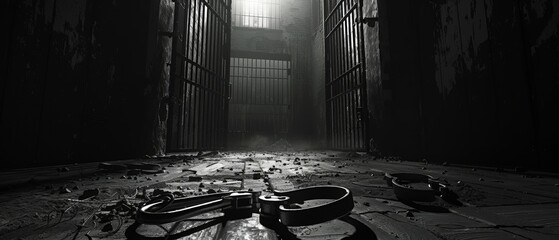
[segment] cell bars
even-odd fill
[[[267,29],[280,29],[280,0],[233,0],[232,12],[233,16],[232,21],[232,25],[238,27],[262,28]]]
[[[167,145],[168,151],[179,151],[213,149],[223,147],[226,142],[226,135],[229,87],[231,0],[175,0],[175,10],[172,55],[170,74],[170,115],[168,127],[168,140]]]
[[[362,0],[324,0],[325,19],[324,23],[326,63],[326,90],[327,138],[331,149],[343,150],[366,150],[368,145],[366,108],[365,62],[364,47],[363,24],[358,24],[357,20],[362,18]]]
[[[291,63],[286,59],[282,60],[239,58],[231,58],[231,85],[232,87],[229,116],[229,136],[232,145],[240,146],[247,139],[255,135],[274,136],[281,136],[288,133],[292,117],[292,85],[290,73]]]

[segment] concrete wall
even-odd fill
[[[159,81],[161,56],[155,53],[159,37],[156,33],[159,1],[141,1],[119,0],[115,1],[91,0],[27,0],[23,1],[2,1],[2,26],[5,30],[2,38],[1,83],[1,151],[6,164],[17,167],[50,164],[136,157],[161,152],[161,142],[153,135],[160,135],[160,130],[155,131],[154,124],[161,125],[157,119],[159,106],[157,99],[165,94]]]
[[[443,0],[418,1],[406,0],[378,0],[380,52],[375,52],[377,42],[374,36],[366,41],[372,48],[368,60],[380,53],[380,81],[374,75],[368,75],[368,81],[377,84],[369,87],[375,97],[370,100],[374,129],[373,137],[381,151],[417,159],[426,158],[440,161],[494,164],[509,166],[532,165],[538,159],[540,167],[552,165],[558,156],[559,143],[557,139],[559,111],[559,53],[558,42],[559,10],[557,1]]]

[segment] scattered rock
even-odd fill
[[[61,187],[59,190],[60,195],[61,194],[65,194],[73,192],[69,189],[65,187]]]
[[[88,199],[97,196],[99,193],[99,189],[87,189],[89,190],[85,190],[78,198],[80,200]]]
[[[188,179],[188,181],[201,181],[202,179],[202,177],[196,176],[189,176]]]
[[[415,217],[414,216],[414,214],[410,211],[406,211],[405,216],[411,218]]]

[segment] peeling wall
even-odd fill
[[[20,167],[25,166],[114,159],[135,157],[154,152],[151,148],[152,129],[150,103],[155,93],[156,82],[146,69],[148,52],[153,50],[148,41],[150,11],[156,1],[142,1],[118,0],[114,1],[72,0],[26,0],[3,3],[9,12],[2,26],[8,29],[2,48],[2,74],[1,147],[5,159],[10,161],[9,165]]]
[[[422,1],[400,0],[394,1],[378,0],[380,20],[380,54],[372,50],[366,51],[372,56],[380,55],[380,86],[368,89],[379,97],[371,101],[377,131],[373,135],[383,151],[411,158],[427,158],[439,160],[512,166],[527,164],[526,159],[538,160],[540,167],[552,164],[558,156],[559,143],[556,137],[559,132],[558,127],[559,91],[558,2],[550,0],[532,1],[466,0],[430,0]],[[367,45],[376,46],[376,39],[367,39]],[[376,82],[373,76],[368,76],[368,81]]]

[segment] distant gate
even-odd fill
[[[232,89],[230,106],[229,127],[230,146],[235,147],[243,146],[247,140],[254,136],[283,137],[288,134],[292,119],[292,82],[290,73],[291,69],[291,63],[288,57],[275,59],[264,59],[237,57],[233,56],[231,64],[231,77]]]
[[[324,22],[326,65],[326,92],[327,136],[330,148],[344,150],[366,150],[368,145],[367,126],[367,107],[366,98],[364,42],[363,29],[363,24],[358,23],[358,19],[362,19],[362,0],[324,0]]]
[[[224,147],[226,142],[229,89],[231,11],[231,0],[175,0],[175,9],[170,89],[170,115],[168,127],[168,151],[174,151],[213,149]]]

